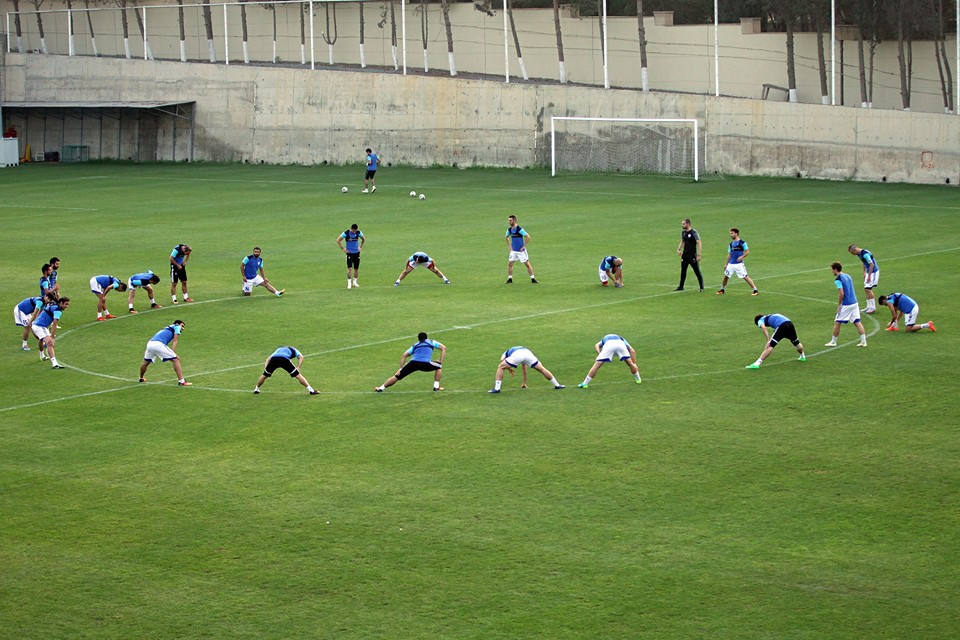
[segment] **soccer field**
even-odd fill
[[[954,188],[738,178],[697,183],[664,177],[550,176],[543,170],[381,169],[376,194],[361,194],[363,169],[358,167],[81,164],[0,170],[1,306],[7,310],[0,367],[0,636],[14,638],[956,638],[960,462],[957,385],[960,201]],[[838,298],[829,264],[837,259],[853,277],[863,307],[861,264],[845,248],[854,242],[873,251],[882,270],[878,294],[902,290],[920,303],[920,321],[935,320],[938,332],[885,332],[888,310],[864,318],[869,348],[855,348],[856,331],[845,326],[837,348],[827,348]],[[9,310],[36,292],[42,263],[59,256],[61,293],[72,298],[55,345],[63,371],[40,362],[35,340],[24,353]],[[113,320],[98,322],[88,280],[103,273],[123,278],[150,268],[161,276],[155,311],[139,290],[136,315],[126,315],[126,294],[108,294]],[[391,375],[420,330],[447,346],[441,393],[431,392],[432,375],[417,372],[380,395],[372,389]],[[509,376],[500,395],[489,394],[501,352],[514,345],[528,346],[567,388],[557,392],[533,370],[526,390]],[[177,348],[190,388],[179,388],[169,363],[153,364],[143,385],[137,375],[147,339],[177,318],[187,323]],[[801,364],[789,344],[777,348],[760,370],[745,370],[765,345],[753,317],[778,312],[793,319],[809,359]],[[606,364],[587,390],[577,388],[596,357],[592,346],[606,333],[620,333],[636,348],[643,383],[637,386],[623,363]],[[266,358],[277,346],[290,344],[307,355],[303,368],[318,397],[278,371],[255,397],[251,392]],[[693,273],[678,293],[680,220],[688,216],[702,237],[706,291],[698,293]],[[513,285],[505,285],[509,213],[528,231],[538,286],[516,264]],[[751,247],[746,263],[761,295],[736,279],[715,296],[734,225]],[[256,245],[262,247],[266,276],[287,294],[240,296],[240,262]],[[358,289],[347,290],[344,258],[334,240],[354,222],[366,235]],[[168,255],[176,243],[188,243],[191,304],[170,305]],[[599,287],[596,266],[611,253],[624,258],[624,288]],[[408,255],[428,252],[452,284],[420,268],[393,287]]]

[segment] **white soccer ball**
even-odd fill
[[[343,186],[341,190],[342,193],[347,193],[348,191],[348,187],[344,186]]]
[[[425,200],[425,194],[422,193],[417,197],[421,200]]]
[[[409,197],[416,197],[417,195],[418,194],[414,191],[411,191],[409,195],[411,196]]]

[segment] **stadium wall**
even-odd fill
[[[960,179],[960,118],[947,115],[875,110],[681,94],[571,86],[504,83],[485,80],[348,71],[200,64],[185,65],[176,62],[7,54],[2,97],[6,101],[96,102],[101,101],[196,101],[195,160],[309,164],[358,162],[366,145],[378,147],[387,161],[422,166],[445,164],[520,167],[549,165],[549,118],[555,116],[699,118],[707,134],[707,171],[745,175],[792,176],[799,174],[819,178],[957,184]],[[27,140],[35,150],[57,149],[60,144],[89,144],[99,136],[97,120],[81,122],[64,120],[61,131],[46,131],[45,140],[32,139],[38,126],[27,126]],[[159,125],[148,140],[127,121],[121,157],[129,157],[133,135],[154,150],[141,152],[141,159],[171,160],[171,131]],[[186,142],[179,137],[177,159],[186,158]]]

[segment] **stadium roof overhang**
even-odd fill
[[[41,118],[53,117],[63,120],[72,117],[81,120],[81,138],[83,117],[91,117],[100,119],[109,118],[123,120],[125,114],[138,120],[144,115],[172,118],[173,127],[173,159],[176,160],[176,147],[177,121],[186,121],[189,126],[189,147],[188,160],[193,162],[193,147],[195,124],[195,100],[166,102],[148,101],[5,101],[0,102],[0,113],[8,112],[20,114],[25,118],[33,116]],[[99,130],[101,152],[103,147],[103,126]],[[139,144],[137,154],[139,161]]]

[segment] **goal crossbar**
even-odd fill
[[[551,177],[556,176],[557,170],[556,135],[556,122],[562,121],[604,122],[613,123],[634,123],[667,124],[675,123],[692,125],[693,131],[693,175],[694,181],[698,181],[700,172],[699,151],[699,123],[697,119],[666,118],[623,118],[601,117],[571,116],[551,116]]]

